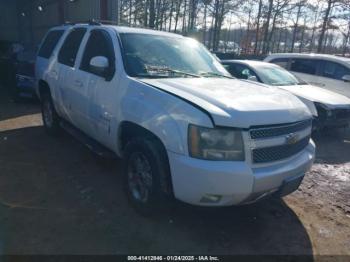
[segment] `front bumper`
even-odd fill
[[[315,154],[315,146],[311,139],[309,144],[305,149],[294,156],[288,159],[267,165],[254,167],[250,164],[246,162],[235,162],[209,161],[196,159],[170,152],[168,152],[172,177],[173,188],[175,197],[184,202],[196,205],[209,206],[228,206],[254,202],[267,195],[278,192],[289,180],[294,182],[300,178],[300,182],[305,173],[310,169],[313,163]],[[300,185],[298,184],[295,189],[291,186],[287,187],[287,194],[290,189],[294,190]]]

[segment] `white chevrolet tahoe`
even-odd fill
[[[191,204],[207,206],[223,206],[250,203],[272,194],[283,196],[296,190],[314,161],[315,146],[311,138],[312,115],[303,102],[288,92],[272,87],[264,87],[232,78],[219,62],[197,41],[174,34],[149,30],[114,26],[95,23],[56,26],[49,31],[41,45],[36,62],[37,93],[41,100],[44,126],[49,133],[53,134],[63,127],[100,153],[101,145],[125,160],[124,182],[130,201],[139,208],[146,210],[159,205],[167,195]]]

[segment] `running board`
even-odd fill
[[[116,154],[95,140],[91,138],[74,126],[67,122],[62,120],[60,123],[61,128],[63,129],[72,136],[80,142],[89,148],[92,152],[96,154],[100,157],[109,159],[113,159],[117,158]]]

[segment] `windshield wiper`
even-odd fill
[[[201,73],[200,76],[215,76],[227,78],[232,79],[236,79],[233,77],[229,76],[218,73],[212,72],[203,72],[205,73]]]
[[[146,69],[149,72],[153,72],[151,71],[158,72],[168,72],[178,74],[194,77],[198,78],[202,76],[196,74],[190,73],[184,71],[173,69],[168,67],[156,66],[147,66]]]

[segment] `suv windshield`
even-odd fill
[[[123,52],[124,62],[128,75],[135,77],[148,77],[159,78],[164,77],[168,78],[173,77],[230,77],[230,75],[222,65],[199,43],[195,40],[188,38],[163,36],[159,35],[140,34],[130,33],[122,33],[120,36],[123,48]]]
[[[286,70],[282,68],[277,67],[265,66],[258,66],[256,69],[263,83],[270,85],[277,86],[298,85],[302,85],[307,83],[303,81],[297,78],[297,77],[290,73]]]

